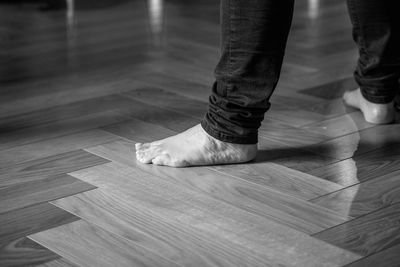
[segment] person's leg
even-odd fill
[[[257,131],[264,117],[264,113],[270,108],[269,99],[278,81],[293,11],[293,1],[255,0],[223,0],[222,5],[222,54],[221,59],[215,71],[216,80],[209,101],[209,109],[202,123],[203,128],[212,136],[222,141],[234,143],[249,144],[257,144]]]
[[[255,157],[257,150],[257,131],[269,106],[269,99],[278,81],[293,11],[293,0],[221,0],[222,54],[215,71],[216,80],[209,101],[209,109],[201,124],[175,136],[148,144],[136,144],[137,158],[140,162],[179,167],[185,166],[235,163],[249,161]]]
[[[373,123],[391,123],[394,119],[394,99],[399,88],[400,68],[400,16],[397,14],[399,6],[398,0],[347,0],[349,13],[353,26],[353,37],[359,49],[359,58],[356,69],[354,73],[354,77],[360,88],[350,92],[345,93],[344,98],[345,102],[354,107],[361,109],[366,120]]]

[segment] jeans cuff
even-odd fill
[[[369,93],[361,88],[360,89],[361,93],[364,98],[370,102],[377,104],[387,104],[393,101],[395,97],[395,95],[379,96],[368,94]]]
[[[220,131],[213,129],[209,123],[207,121],[205,117],[201,122],[201,125],[204,130],[207,133],[211,136],[221,141],[229,143],[240,144],[257,144],[258,142],[258,137],[257,135],[247,136],[234,136],[225,134],[220,132]]]

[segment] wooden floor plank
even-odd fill
[[[236,244],[273,261],[291,266],[297,263],[301,266],[317,266],[333,264],[343,264],[359,256],[331,247],[326,247],[321,243],[313,243],[317,241],[304,234],[228,204],[192,190],[185,190],[181,187],[137,169],[115,163],[108,163],[103,165],[71,173],[76,177],[102,188],[114,188],[119,195],[127,194],[135,198],[135,207],[139,208],[139,204],[145,209],[165,218],[174,218],[175,223],[193,227],[195,231],[205,231],[210,234],[222,237],[232,241]],[[283,258],[279,256],[288,251],[292,251],[291,255]],[[112,177],[106,173],[113,173]]]
[[[97,165],[106,163],[110,161],[94,155],[83,150],[76,150],[74,151],[68,152],[35,160],[29,161],[14,165],[8,168],[5,168],[0,171],[0,189],[5,187],[22,183],[37,181],[50,177]]]
[[[317,122],[307,125],[303,126],[302,129],[312,132],[316,134],[320,134],[334,138],[342,136],[356,132],[376,126],[374,124],[366,122],[361,112],[357,111],[356,112],[350,113],[329,119],[322,121]]]
[[[176,132],[180,132],[192,127],[200,122],[200,118],[196,118],[188,116],[184,114],[174,111],[170,109],[163,109],[156,106],[151,105],[132,99],[127,98],[131,103],[130,107],[127,108],[130,116],[135,119],[141,120],[149,123],[156,124],[163,127]]]
[[[267,181],[252,175],[246,171],[239,173],[232,172],[232,175],[227,176],[223,172],[225,168],[212,168],[194,167],[186,169],[161,168],[156,166],[146,165],[136,162],[132,143],[124,142],[126,143],[117,142],[101,146],[90,148],[88,151],[97,155],[144,171],[148,173],[159,177],[164,180],[189,189],[204,193],[213,197],[234,205],[248,211],[309,234],[313,233],[319,229],[325,229],[344,222],[350,219],[346,216],[339,216],[327,209],[320,209],[319,206],[312,206],[307,202],[298,197],[299,195],[303,198],[312,191],[304,192],[302,185],[298,185],[294,177],[300,177],[301,173],[290,172],[282,167],[272,164],[266,164],[265,167],[270,169],[276,176],[264,176]],[[321,182],[319,188],[331,186],[331,190],[339,189],[333,183],[332,185]],[[315,182],[316,178],[311,177],[309,182],[303,174],[304,180],[304,187],[309,183]],[[286,180],[287,184],[280,182],[267,182],[272,181]],[[242,173],[246,174],[246,178],[242,178]],[[278,192],[277,188],[285,193]],[[256,166],[252,171],[258,170]],[[250,183],[245,180],[251,181]]]
[[[328,83],[318,86],[301,90],[301,93],[307,94],[319,97],[319,98],[328,99],[340,98],[343,94],[346,91],[350,89],[355,89],[357,86],[355,82],[353,77],[346,77],[346,78],[338,80],[337,81]]]
[[[118,237],[100,228],[83,221],[78,221],[30,236],[30,238],[43,245],[50,248],[57,253],[61,255],[65,258],[81,266],[121,266],[125,266],[129,267],[134,266],[180,266],[173,262],[159,256],[155,253],[151,252],[144,248],[135,244],[124,238]],[[88,246],[88,244],[96,244],[96,246]]]
[[[304,149],[316,144],[332,139],[324,133],[315,133],[307,129],[303,129],[294,127],[266,119],[263,122],[259,130],[259,135],[260,139],[264,139],[270,141],[271,144],[277,144],[269,148],[273,149],[285,147],[292,147]]]
[[[65,174],[62,174],[54,177],[49,177],[36,181],[21,183],[4,187],[0,189],[0,214],[9,211],[49,201],[89,190],[95,189],[96,187]]]
[[[253,183],[277,190],[278,191],[293,196],[304,199],[309,199],[342,189],[343,187],[336,184],[305,173],[288,168],[274,163],[266,162],[256,162],[245,165],[222,165],[209,168],[220,171],[222,173],[227,174],[244,179],[244,180],[253,182]]]
[[[311,200],[311,202],[338,212],[345,216],[358,217],[400,202],[400,171],[395,171],[395,172],[380,176],[362,183],[351,186],[339,191]]]
[[[400,254],[400,245],[396,245],[394,246],[379,252],[363,258],[355,262],[346,265],[346,267],[372,267],[376,266],[383,267],[395,267],[399,266]]]
[[[399,226],[400,210],[400,204],[394,204],[353,220],[346,223],[321,232],[314,235],[315,237],[342,248],[360,255],[367,256],[389,248],[395,245],[399,244],[400,236]]]
[[[104,73],[100,71],[100,75],[89,75],[83,79],[79,79],[77,80],[75,75],[68,75],[45,82],[39,80],[37,83],[30,81],[25,87],[37,93],[32,95],[28,91],[24,97],[17,97],[13,94],[10,95],[15,97],[13,101],[8,101],[4,98],[1,99],[2,109],[1,117],[12,116],[33,112],[43,109],[52,108],[61,105],[65,105],[89,99],[96,97],[100,97],[125,91],[133,90],[135,82],[133,79],[122,78],[117,81],[103,80]],[[137,86],[141,86],[144,84],[137,84]],[[125,85],[129,85],[129,87],[123,86]],[[19,85],[24,88],[24,86]]]
[[[14,147],[28,144],[65,135],[92,129],[110,124],[116,123],[128,119],[116,112],[108,111],[105,112],[101,112],[89,115],[85,115],[70,119],[43,124],[14,131],[10,129],[0,134],[0,151],[10,149]]]
[[[39,204],[20,209],[15,210],[0,214],[0,243],[7,243],[26,236],[27,235],[42,231],[78,220],[79,218],[71,214],[48,203]]]
[[[132,140],[136,142],[143,142],[141,143],[151,142],[154,140],[158,140],[163,139],[176,134],[176,131],[171,130],[158,125],[146,122],[133,118],[123,122],[110,125],[100,128],[103,130],[124,138]],[[150,129],[151,134],[148,133]]]
[[[166,91],[162,89],[151,87],[142,88],[130,91],[122,95],[144,103],[162,108],[173,110],[193,117],[202,118],[207,110],[208,106],[208,103],[204,101],[200,101],[177,94],[170,92]]]
[[[400,169],[399,161],[400,157],[400,144],[393,144],[389,147],[385,146],[384,147],[344,160],[313,170],[309,172],[310,174],[345,186],[349,186],[385,175],[391,173]]]
[[[2,267],[32,266],[52,261],[60,258],[60,256],[51,251],[35,242],[25,237],[23,237],[9,243],[1,244],[0,242],[0,262]]]
[[[12,116],[0,117],[0,121],[1,129],[5,131],[1,134],[11,131],[14,131],[30,127],[33,127],[45,124],[53,123],[75,119],[77,119],[82,116],[93,116],[97,114],[105,113],[115,111],[125,106],[124,99],[116,94],[91,98],[86,100],[78,101],[63,105],[59,105],[48,108],[41,107],[43,108],[33,112],[22,113]],[[11,96],[9,100],[13,100]],[[3,96],[7,98],[7,95]]]
[[[400,129],[400,124],[390,124],[386,125],[381,125],[378,127],[374,127],[359,131],[333,139],[326,142],[321,143],[316,146],[311,148],[310,150],[321,155],[326,155],[341,160],[357,156],[376,149],[395,146],[399,143],[398,138],[398,132]]]
[[[307,173],[313,170],[320,168],[338,161],[338,160],[318,154],[305,150],[298,148],[285,147],[277,148],[271,148],[271,142],[264,139],[259,139],[257,158],[253,161],[258,162],[270,162],[285,166],[292,169]]]
[[[67,212],[48,203],[43,203],[3,213],[0,214],[0,266],[31,266],[45,262],[52,261],[59,258],[59,256],[30,240],[24,236],[32,234],[79,220],[79,218]]]
[[[38,267],[79,267],[79,266],[63,258],[62,258],[55,260],[42,264],[35,266]]]
[[[211,90],[210,83],[201,83],[197,81],[187,80],[182,77],[174,77],[166,74],[160,71],[153,73],[148,73],[141,76],[137,77],[137,79],[144,83],[148,87],[162,88],[164,90],[175,93],[182,96],[198,100],[199,101],[203,101],[207,100]]]
[[[157,251],[161,256],[175,261],[182,266],[231,266],[235,265],[246,266],[265,266],[266,263],[261,259],[259,263],[256,257],[237,248],[231,243],[225,239],[221,239],[214,235],[209,235],[201,231],[194,231],[190,227],[179,224],[171,218],[168,219],[160,217],[148,210],[141,209],[134,196],[126,195],[122,195],[123,199],[121,199],[121,193],[116,193],[112,188],[104,187],[97,190],[58,200],[52,203],[61,208],[73,212],[78,216],[87,221],[92,222],[112,233],[125,238],[152,251]]]
[[[246,171],[240,172],[240,178],[266,186],[270,187],[285,193],[307,199],[313,198],[318,195],[323,195],[329,192],[335,191],[342,188],[336,184],[299,172],[282,167],[266,162],[259,162],[255,164],[250,164],[246,166]],[[119,136],[138,142],[148,142],[173,135],[177,133],[152,124],[142,122],[138,120],[132,120],[105,127],[103,129]],[[230,165],[226,167],[218,167],[212,168],[223,172],[225,171],[232,176],[242,165],[235,166]],[[261,141],[260,150],[265,146],[269,147],[272,145],[267,141]],[[279,157],[275,150],[270,151],[267,149],[266,154],[272,153],[275,157]],[[258,160],[263,161],[265,156],[260,153]],[[332,159],[324,159],[323,162],[332,162]],[[134,155],[129,154],[126,158],[133,158]],[[133,148],[133,144],[126,144],[130,146]],[[267,156],[265,161],[269,160],[268,154]],[[153,132],[156,137],[153,138]],[[279,170],[282,170],[278,173],[275,173]],[[272,184],[271,181],[277,181]]]
[[[109,133],[96,129],[63,136],[51,139],[49,139],[17,147],[2,151],[0,158],[0,171],[8,167],[28,161],[47,157],[80,149],[116,140],[118,139],[118,137]]]

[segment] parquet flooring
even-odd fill
[[[221,266],[296,266],[305,267],[338,266],[387,267],[400,266],[400,228],[399,224],[400,158],[399,112],[395,124],[379,126],[366,123],[359,111],[345,106],[340,98],[344,91],[356,88],[352,75],[357,57],[345,4],[339,1],[297,0],[295,6],[295,13],[279,84],[271,100],[272,105],[260,130],[259,153],[254,161],[243,164],[178,169],[138,164],[135,159],[134,143],[166,138],[199,123],[206,109],[215,66],[219,56],[219,1],[127,0],[75,1],[74,9],[67,15],[63,3],[19,0],[0,3],[0,193],[0,266],[76,267],[81,266]]]

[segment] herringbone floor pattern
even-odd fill
[[[207,99],[213,79],[213,69],[218,60],[219,26],[219,3],[214,0],[156,0],[77,1],[71,7],[49,2],[45,6],[39,1],[0,2],[0,49],[0,266],[259,266],[400,266],[400,124],[378,126],[364,122],[360,112],[344,106],[341,97],[344,91],[357,88],[351,76],[358,56],[351,38],[351,29],[344,1],[298,0],[280,82],[271,102],[272,106],[260,130],[260,151],[255,161],[245,164],[177,169],[138,164],[135,159],[134,143],[167,137],[197,124],[207,108]]]

